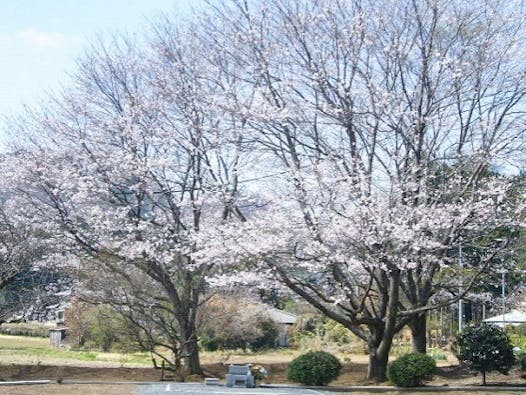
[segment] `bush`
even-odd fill
[[[256,351],[275,347],[278,341],[279,329],[275,322],[270,319],[263,305],[246,305],[239,302],[239,298],[226,295],[215,295],[200,312],[203,324],[200,329],[199,335],[201,339],[200,344],[203,349],[209,351],[218,350],[233,350],[238,349]]]
[[[249,339],[248,343],[252,351],[259,351],[267,349],[275,348],[279,335],[279,330],[275,322],[269,318],[262,316],[256,318],[255,326],[257,330],[255,338]]]
[[[519,336],[522,337],[526,337],[526,323],[523,323],[514,328],[514,333]]]
[[[199,343],[203,350],[213,352],[218,350],[219,349],[219,345],[217,339],[212,335],[208,334],[204,334],[201,338],[199,342]]]
[[[516,334],[515,334],[508,335],[509,338],[512,345],[512,346],[522,348],[520,349],[526,350],[526,337],[521,335]]]
[[[287,375],[288,380],[306,385],[324,386],[339,376],[340,372],[342,366],[338,359],[331,354],[326,352],[319,351],[317,352],[310,352],[302,355],[293,360],[288,366]]]
[[[351,331],[335,321],[318,314],[307,313],[299,316],[297,321],[292,331],[291,342],[292,346],[297,349],[307,351],[318,350],[323,349],[332,352],[349,353],[361,352],[362,347],[361,342]]]
[[[498,327],[486,324],[476,326],[469,326],[457,337],[457,356],[459,360],[465,363],[472,369],[483,373],[483,384],[486,384],[486,372],[493,371],[498,371],[503,374],[507,374],[513,366],[515,362],[512,345],[506,333]]]
[[[388,379],[398,387],[416,387],[422,385],[424,381],[430,380],[435,370],[436,366],[435,360],[430,356],[424,354],[414,353],[408,353],[395,360],[388,368]]]
[[[28,324],[2,324],[0,327],[0,334],[17,336],[40,337],[45,338],[49,338],[49,327],[41,325],[36,325],[26,323]]]
[[[522,372],[526,371],[526,354],[523,354],[518,356],[518,361],[519,367]]]

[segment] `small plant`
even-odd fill
[[[421,386],[423,382],[431,379],[436,368],[435,360],[430,356],[424,354],[414,353],[408,353],[398,358],[389,366],[388,373],[388,379],[398,387],[414,387]]]
[[[255,379],[260,381],[267,378],[269,373],[267,369],[260,365],[254,365],[251,370],[253,375],[255,378]]]
[[[443,353],[438,351],[434,351],[429,354],[435,361],[446,361],[447,359],[447,358],[446,354]]]
[[[321,351],[309,352],[298,357],[291,362],[288,367],[287,374],[288,380],[306,385],[324,386],[339,376],[342,365],[336,357],[329,353]]]
[[[515,362],[515,358],[512,345],[506,333],[498,327],[486,324],[477,326],[469,326],[458,336],[457,340],[458,354],[457,356],[460,361],[464,362],[472,369],[482,373],[483,377],[483,384],[486,385],[486,372],[493,371],[497,371],[506,375],[513,366]]]

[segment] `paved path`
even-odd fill
[[[297,388],[266,388],[262,387],[256,388],[228,388],[224,386],[208,386],[198,383],[165,383],[139,387],[139,395],[216,395],[258,395],[262,394],[285,395],[328,395],[332,392]]]

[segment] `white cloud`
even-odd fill
[[[27,44],[37,47],[53,47],[57,46],[61,44],[66,40],[65,36],[59,33],[55,32],[49,32],[41,31],[35,28],[31,28],[18,33],[19,38],[23,40]]]

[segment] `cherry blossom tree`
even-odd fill
[[[278,281],[365,341],[370,352],[369,379],[383,381],[394,333],[409,324],[417,335],[424,332],[426,311],[458,301],[492,265],[495,256],[510,243],[497,230],[519,227],[522,204],[516,204],[509,175],[524,155],[525,95],[524,8],[521,2],[478,1],[468,6],[460,1],[238,0],[213,5],[182,28],[168,19],[155,24],[151,34],[95,46],[80,63],[74,86],[48,105],[24,115],[11,129],[26,139],[3,165],[5,187],[13,194],[12,203],[34,228],[56,237],[61,247],[92,280],[85,285],[91,297],[105,299],[135,323],[143,342],[153,351],[162,344],[175,355],[168,361],[177,367],[182,358],[192,373],[199,372],[196,331],[196,314],[208,285]],[[459,266],[457,249],[476,246],[477,257]],[[254,204],[247,196],[257,196],[258,209],[242,207]]]
[[[61,276],[59,272],[45,267],[42,263],[43,259],[49,252],[43,236],[36,233],[23,221],[21,222],[13,213],[10,206],[2,199],[0,210],[0,291],[1,295],[0,308],[0,323],[15,317],[27,317],[27,315],[36,315],[49,304],[56,303],[56,293],[63,289],[63,285],[67,283],[65,274]]]
[[[509,169],[523,153],[525,76],[524,65],[524,11],[522,3],[481,1],[467,6],[461,2],[417,1],[269,1],[263,2],[235,1],[215,10],[212,35],[243,68],[242,80],[254,87],[254,101],[237,116],[247,120],[260,149],[271,158],[273,202],[259,218],[253,217],[243,226],[222,231],[228,260],[260,262],[264,273],[272,275],[325,314],[347,327],[368,344],[370,354],[369,379],[384,381],[388,355],[394,334],[409,323],[417,333],[425,328],[425,311],[458,300],[487,269],[496,252],[507,246],[506,240],[496,241],[489,237],[495,229],[520,225],[512,220],[516,213],[508,206],[510,180],[503,176],[486,179],[488,170]],[[473,265],[460,269],[453,251],[475,243],[481,252]],[[206,261],[223,258],[216,240],[202,260]],[[436,304],[431,297],[443,290],[450,296]]]
[[[80,62],[73,86],[49,105],[25,114],[20,122],[11,125],[20,137],[16,153],[3,164],[4,182],[13,195],[12,201],[33,226],[55,236],[60,249],[69,255],[82,274],[87,299],[109,303],[134,325],[141,343],[176,369],[183,363],[190,373],[200,373],[196,327],[197,312],[206,286],[205,279],[215,263],[198,263],[191,257],[196,248],[191,235],[243,215],[238,205],[238,173],[243,167],[242,125],[214,104],[226,95],[224,86],[206,78],[210,71],[200,57],[206,50],[191,34],[175,27],[160,24],[154,35],[137,41],[124,37],[116,37],[109,44],[101,43],[94,46]],[[159,352],[160,346],[171,351],[171,357]]]

